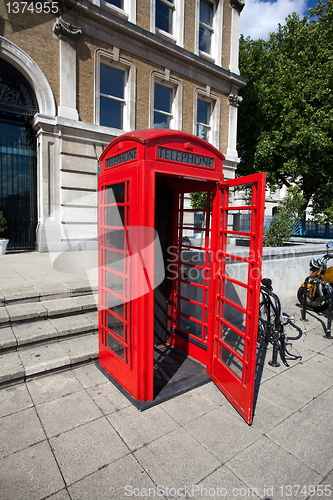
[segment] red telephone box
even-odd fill
[[[154,352],[163,346],[183,353],[204,365],[210,377],[249,424],[252,420],[254,383],[262,253],[262,243],[265,197],[265,173],[229,180],[223,180],[223,155],[214,147],[197,137],[174,130],[150,129],[128,133],[113,140],[102,153],[99,184],[99,364],[136,402],[154,401]]]

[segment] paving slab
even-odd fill
[[[304,417],[309,419],[319,426],[323,426],[332,430],[333,430],[332,408],[333,406],[333,388],[329,389],[312,400],[305,406],[299,411]]]
[[[64,488],[65,485],[55,460],[48,443],[44,441],[7,457],[2,459],[0,471],[1,495],[1,500],[40,500]]]
[[[135,459],[132,455],[128,455],[123,458],[96,472],[69,487],[69,492],[72,500],[120,500],[126,498],[141,498],[134,493],[147,492],[156,493],[155,497],[163,500],[165,497],[159,494],[157,487],[143,468]]]
[[[0,383],[4,383],[13,380],[19,379],[24,377],[25,373],[24,366],[17,352],[11,352],[5,353],[0,356]]]
[[[283,405],[290,410],[290,412],[298,410],[314,398],[332,386],[332,377],[324,373],[306,366],[308,360],[303,364],[298,364],[296,369],[288,370],[271,379],[264,382],[260,387],[259,392],[264,395],[269,399],[275,400],[278,404]]]
[[[70,360],[72,365],[93,359],[98,359],[98,334],[93,334],[84,335],[76,337],[72,339],[65,340],[61,340],[59,343],[62,348],[66,353]]]
[[[75,482],[105,466],[129,454],[129,450],[104,416],[103,417],[49,439],[54,453],[67,485],[73,484]]]
[[[311,485],[317,485],[321,479],[320,475],[308,466],[272,441],[265,436],[260,439],[229,461],[226,465],[240,480],[253,490],[258,490],[260,498],[273,500],[284,500],[287,498],[291,498],[299,500],[304,500],[304,489],[302,495],[301,488],[297,490],[294,485],[306,486]]]
[[[5,328],[0,328],[0,349],[6,349],[14,347],[16,347],[17,343],[16,337],[15,336],[11,327],[3,327]]]
[[[46,310],[49,317],[52,317],[61,315],[61,316],[69,314],[76,312],[80,312],[82,309],[82,305],[73,298],[71,296],[67,298],[62,298],[50,300],[45,301],[41,303]]]
[[[47,498],[49,499],[47,500],[71,500],[71,499],[67,490],[68,489],[64,489]]]
[[[237,416],[230,413],[224,406],[213,410],[197,419],[185,424],[184,429],[188,432],[200,443],[212,453],[222,463],[226,462],[246,448],[252,443],[260,439],[262,434],[252,427],[244,426],[244,421]],[[219,429],[223,428],[223,436],[220,436]],[[218,434],[221,438],[217,438]]]
[[[273,399],[268,398],[260,392],[260,388],[259,391],[255,390],[254,399],[254,409],[252,427],[261,433],[265,433],[272,429],[277,425],[284,421],[290,414],[290,409],[283,405]]]
[[[13,325],[12,328],[14,334],[17,340],[17,345],[24,345],[56,337],[59,335],[55,327],[47,319],[37,321],[25,323],[18,323]]]
[[[49,319],[49,321],[54,327],[58,332],[58,337],[62,336],[91,331],[92,327],[92,323],[87,316],[87,314],[77,314],[79,315],[72,316],[53,318]]]
[[[89,334],[67,340],[60,341],[60,345],[66,353],[70,359],[72,365],[92,359],[98,358],[98,334]]]
[[[210,398],[202,393],[198,393],[194,391],[190,391],[181,395],[176,398],[172,399],[161,404],[161,407],[173,418],[181,425],[182,425],[192,420],[197,418],[213,409],[218,407],[218,404],[216,403]]]
[[[70,370],[67,370],[63,372],[50,374],[45,376],[38,376],[37,378],[27,381],[26,384],[32,399],[35,405],[40,405],[44,403],[52,401],[64,396],[77,392],[82,391],[82,386]]]
[[[95,385],[91,387],[87,388],[87,392],[98,407],[105,415],[116,412],[125,407],[131,405],[129,401],[112,383],[108,381],[99,385]]]
[[[15,304],[10,304],[5,307],[8,313],[9,318],[11,322],[20,321],[30,319],[46,317],[47,315],[47,311],[43,304],[39,302],[35,302],[31,303]]]
[[[204,498],[221,499],[221,498],[228,499],[246,498],[247,499],[258,500],[260,497],[255,492],[249,491],[249,487],[244,483],[225,466],[222,466],[208,476],[198,484],[192,486],[189,490],[189,497],[194,499],[201,500]],[[178,498],[185,498],[183,496]]]
[[[6,308],[3,306],[1,307],[0,308],[0,325],[3,324],[5,324],[9,322],[9,315]]]
[[[46,345],[38,345],[28,348],[21,349],[19,352],[19,356],[23,364],[26,376],[30,376],[37,373],[41,373],[55,369],[64,366],[69,366],[70,362],[70,358],[69,357],[62,348],[59,343],[55,342],[56,343],[50,343]]]
[[[18,384],[13,386],[0,389],[0,417],[1,417],[15,413],[21,410],[26,409],[33,406],[33,402],[25,384]]]
[[[85,295],[77,296],[75,297],[75,301],[79,303],[82,307],[83,310],[96,309],[96,298],[94,295],[88,294],[90,295]]]
[[[309,369],[313,369],[325,373],[329,376],[333,377],[333,358],[329,357],[330,356],[325,355],[325,351],[322,351],[320,354],[316,355],[307,361],[306,366]]]
[[[43,404],[36,407],[39,416],[45,431],[48,437],[52,437],[61,433],[69,430],[101,417],[101,412],[86,392],[83,389],[82,391],[71,394]]]
[[[141,412],[132,405],[108,415],[108,420],[117,431],[129,448],[133,451],[178,428],[179,426],[163,409],[158,406],[153,407]]]
[[[134,455],[142,466],[157,485],[166,485],[170,488],[182,488],[185,486],[191,486],[197,483],[221,466],[221,462],[214,457],[208,450],[197,441],[187,432],[182,427],[158,439],[134,452]]]
[[[51,300],[58,298],[65,298],[70,297],[70,289],[69,285],[60,282],[58,283],[39,284],[38,286],[34,283],[35,288],[37,289],[40,296],[40,301],[44,301]]]
[[[28,283],[26,283],[20,286],[19,282],[16,277],[11,277],[8,287],[2,286],[1,289],[3,296],[4,296],[5,304],[8,303],[18,301],[28,302],[29,301],[39,301],[39,294],[33,286]]]
[[[84,388],[88,388],[108,382],[108,380],[104,374],[98,368],[95,363],[92,363],[72,369],[73,376],[75,376]]]
[[[85,316],[94,326],[98,327],[98,312],[96,311],[92,311],[90,312],[85,314]]]
[[[292,455],[296,457],[311,468],[323,476],[330,472],[333,468],[332,426],[329,427],[321,426],[307,419],[302,412],[298,412],[292,415],[283,422],[267,433],[267,436]]]
[[[22,411],[17,412],[11,415],[5,416],[0,419],[0,432],[1,436],[0,445],[0,458],[2,458],[42,441],[46,439],[46,437],[38,417],[34,408],[29,408]]]

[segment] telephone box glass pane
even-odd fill
[[[124,347],[122,343],[109,334],[107,334],[107,347],[123,359],[124,359]]]
[[[241,380],[242,376],[242,372],[243,366],[242,362],[235,356],[226,348],[225,347],[221,347],[220,358],[221,361],[230,368],[235,375]]]
[[[125,203],[125,182],[121,183],[115,184],[106,188],[107,193],[106,202],[108,204],[114,204]]]

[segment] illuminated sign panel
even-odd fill
[[[134,148],[130,150],[119,154],[110,158],[106,159],[106,168],[112,167],[125,162],[132,160],[136,158],[137,150],[137,148]]]
[[[200,167],[205,167],[214,168],[214,158],[199,155],[192,153],[170,149],[158,147],[158,151],[157,155],[158,159],[162,159],[171,161],[184,163],[195,166]]]

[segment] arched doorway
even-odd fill
[[[0,210],[2,210],[7,221],[8,227],[4,236],[9,239],[8,250],[35,250],[36,244],[37,209],[37,161],[35,132],[31,126],[32,117],[38,112],[38,104],[34,93],[26,79],[12,66],[4,60],[0,60]]]

